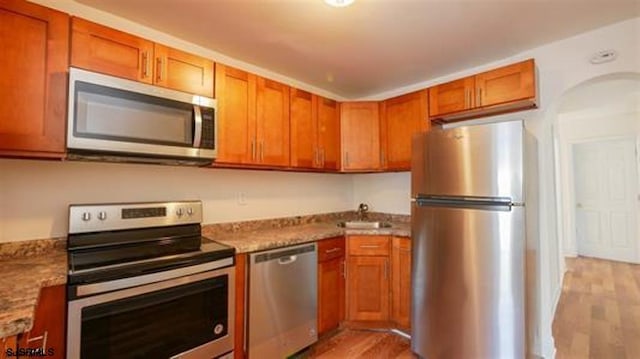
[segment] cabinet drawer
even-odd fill
[[[351,255],[380,256],[384,256],[390,254],[390,242],[388,236],[348,236],[348,253]]]
[[[335,238],[326,239],[318,242],[318,261],[321,262],[327,261],[336,258],[343,257],[345,254],[345,242],[344,237],[337,237]]]

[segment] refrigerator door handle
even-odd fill
[[[512,206],[524,206],[524,203],[514,203],[509,197],[490,197],[468,196],[450,196],[428,195],[420,194],[411,201],[422,207],[443,207],[466,208],[490,210],[510,211]]]

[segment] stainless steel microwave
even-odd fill
[[[70,73],[67,136],[68,159],[75,159],[194,165],[205,165],[211,163],[216,156],[217,151],[216,130],[216,103],[214,99],[150,85],[75,68],[71,68]]]

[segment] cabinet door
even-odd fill
[[[256,79],[255,75],[233,68],[216,63],[215,91],[218,104],[217,112],[218,148],[218,155],[216,162],[236,164],[252,163],[256,157],[255,129],[256,111]]]
[[[330,330],[338,328],[339,324],[344,318],[345,287],[344,268],[344,256],[342,256],[319,263],[318,274],[318,334],[322,334]]]
[[[490,106],[510,102],[535,98],[535,85],[534,60],[531,59],[526,61],[507,66],[501,68],[476,75],[477,103],[478,107]]]
[[[8,337],[0,338],[0,359],[7,359],[14,358],[17,351],[17,336]]]
[[[313,168],[320,166],[320,155],[317,143],[317,124],[316,105],[317,97],[308,92],[292,88],[290,97],[291,155],[291,166],[298,168]]]
[[[317,136],[320,155],[320,162],[322,168],[330,170],[340,170],[340,117],[338,105],[336,101],[326,98],[318,96],[317,105]]]
[[[256,135],[257,143],[258,147],[257,162],[264,165],[285,167],[290,165],[290,138],[289,133],[290,129],[289,114],[289,87],[283,84],[263,78],[258,77],[257,96],[257,117],[256,124],[257,128]]]
[[[150,41],[113,29],[75,17],[72,20],[72,27],[71,66],[77,67],[128,79],[148,83],[152,83],[154,43]]]
[[[181,91],[213,98],[214,90],[214,65],[213,61],[156,43],[154,47],[155,64],[154,69],[155,69],[154,84],[165,87]]]
[[[20,156],[51,157],[61,156],[65,149],[65,124],[68,72],[69,30],[69,19],[67,15],[44,7],[23,1],[9,0],[0,2],[0,47],[2,51],[0,58],[0,151]]]
[[[351,102],[349,103],[342,103],[340,116],[341,126],[341,141],[343,156],[342,168],[345,170],[378,170],[380,167],[380,161],[379,104],[376,102]]]
[[[348,259],[347,279],[348,319],[354,321],[386,321],[389,317],[389,258],[386,256],[350,256]]]
[[[475,80],[473,76],[472,76],[442,84],[429,88],[429,113],[430,117],[436,117],[442,115],[458,112],[470,109],[474,107],[474,97]]]
[[[430,126],[427,109],[428,103],[427,89],[394,98],[384,101],[383,106],[381,138],[382,138],[382,154],[381,156],[383,168],[393,170],[411,170],[411,160],[412,138],[414,134],[428,130]]]
[[[411,240],[407,238],[394,237],[392,240],[392,298],[392,319],[398,327],[405,329],[410,329],[411,305]]]
[[[33,326],[31,330],[20,335],[18,346],[21,348],[44,348],[48,358],[59,359],[65,358],[65,350],[66,292],[64,285],[42,288],[40,294],[38,303],[35,310]]]

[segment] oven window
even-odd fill
[[[216,339],[227,334],[227,325],[228,275],[214,278],[142,295],[88,307],[82,309],[81,344],[81,358],[103,359],[112,358],[168,358]]]
[[[78,81],[76,85],[75,96],[75,119],[74,136],[80,137],[142,143],[191,147],[193,140],[193,106],[190,104],[102,86]]]

